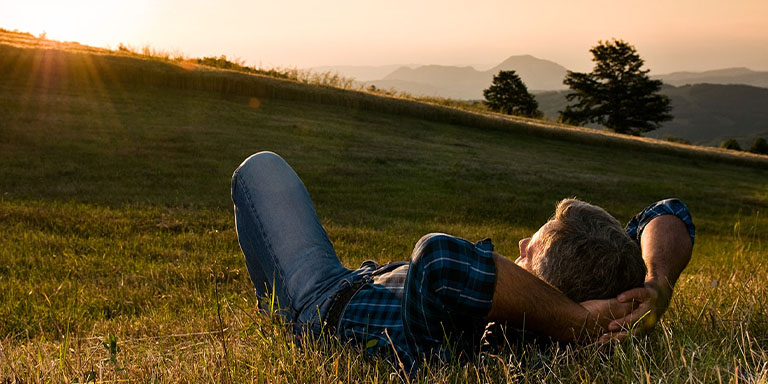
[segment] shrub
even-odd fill
[[[118,51],[122,52],[131,53],[133,52],[133,50],[127,46],[120,42],[118,46]]]
[[[749,152],[759,154],[768,154],[768,143],[765,138],[761,137],[758,137],[752,145],[749,150]]]
[[[725,149],[736,150],[741,151],[742,149],[739,144],[735,139],[731,138],[729,138],[729,139],[723,142],[720,147]]]

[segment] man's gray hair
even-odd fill
[[[539,233],[541,243],[540,254],[533,258],[533,271],[538,276],[560,290],[574,301],[611,298],[628,289],[642,286],[645,280],[646,270],[639,245],[628,236],[618,221],[603,209],[579,200],[570,198],[561,200],[558,204],[551,223]]]

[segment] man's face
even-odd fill
[[[540,257],[543,245],[541,239],[541,233],[547,230],[553,223],[553,221],[548,221],[536,232],[531,237],[523,239],[519,241],[520,255],[515,261],[516,264],[529,272],[533,273],[534,257]]]

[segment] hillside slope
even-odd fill
[[[180,90],[212,92],[233,97],[246,97],[258,104],[264,99],[287,100],[345,107],[357,110],[395,114],[404,117],[414,117],[435,122],[457,124],[483,130],[515,131],[519,133],[574,142],[630,148],[661,153],[671,153],[693,158],[712,158],[742,164],[764,165],[768,160],[764,157],[725,151],[714,151],[609,133],[505,115],[472,112],[430,103],[369,93],[301,83],[272,77],[213,69],[187,62],[176,63],[127,55],[101,54],[94,55],[52,49],[22,48],[0,44],[0,79],[9,85],[22,84],[27,87],[98,87],[139,88],[156,87]]]

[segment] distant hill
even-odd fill
[[[548,91],[566,90],[563,80],[567,72],[566,68],[554,62],[529,55],[519,55],[510,57],[499,64],[487,70],[481,71],[469,66],[417,65],[347,66],[321,66],[308,68],[314,72],[335,72],[363,83],[367,86],[373,85],[380,89],[402,91],[417,96],[436,96],[456,99],[475,100],[482,99],[482,90],[488,87],[494,74],[502,70],[516,70],[530,91],[536,92],[542,97],[547,97]],[[768,71],[756,71],[743,67],[736,67],[699,72],[685,71],[651,76],[652,78],[661,80],[666,84],[676,86],[696,84],[740,84],[768,88]]]
[[[554,90],[566,89],[566,86],[562,83],[566,75],[567,69],[561,65],[551,61],[536,58],[530,55],[523,55],[521,56],[512,56],[500,64],[485,72],[492,75],[497,73],[501,70],[515,70],[525,83],[529,90],[535,91]]]
[[[732,68],[722,69],[700,72],[676,72],[668,74],[653,76],[653,78],[659,79],[668,84],[678,86],[690,84],[706,83],[715,84],[742,84],[768,88],[768,72],[753,71],[747,68],[739,67],[741,68]]]
[[[320,66],[309,68],[311,71],[320,73],[329,71],[338,73],[345,77],[349,77],[362,82],[375,80],[384,78],[384,77],[400,67],[414,67],[418,65],[408,65],[396,64],[394,65],[370,66],[352,66],[348,65],[330,66]]]
[[[529,55],[511,56],[498,65],[486,71],[479,71],[472,67],[429,65],[414,68],[404,67],[399,68],[380,80],[367,82],[381,89],[395,88],[415,95],[438,96],[459,99],[482,99],[482,90],[489,86],[493,76],[501,70],[515,70],[530,90],[558,90],[566,88],[562,82],[568,69],[551,61],[536,58]]]
[[[678,87],[665,85],[661,92],[670,97],[673,108],[672,113],[674,119],[666,123],[658,130],[648,133],[649,137],[661,138],[668,136],[683,138],[696,144],[709,145],[717,145],[729,137],[737,138],[743,146],[748,147],[758,135],[768,138],[768,88],[764,88],[745,85],[695,84]],[[554,119],[558,118],[558,112],[568,104],[565,97],[568,91],[536,93],[536,97],[545,116]]]
[[[414,95],[439,96],[450,94],[451,90],[437,87],[426,83],[401,80],[377,80],[379,81],[366,82],[366,87],[374,86],[382,90],[389,91],[389,90],[402,91]]]

